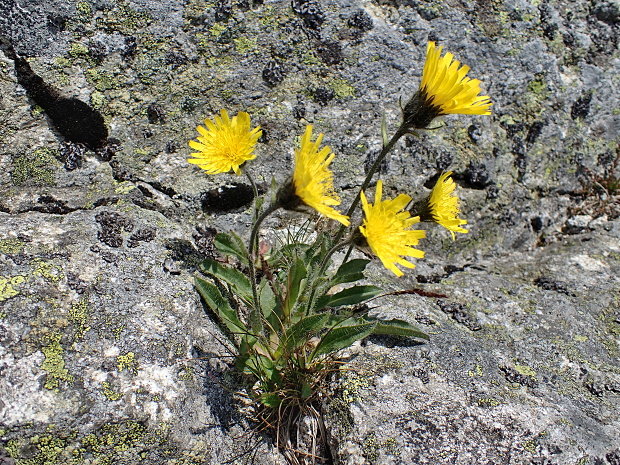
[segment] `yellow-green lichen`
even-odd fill
[[[90,330],[90,326],[87,326],[88,314],[88,302],[86,298],[84,298],[78,302],[72,303],[69,311],[69,315],[70,319],[76,327],[75,339],[82,339],[85,333]]]
[[[21,240],[14,238],[8,238],[6,239],[0,239],[0,253],[9,254],[17,254],[21,252],[25,244]]]
[[[129,371],[137,371],[137,363],[135,359],[135,355],[134,352],[129,352],[124,355],[117,356],[117,367],[119,372],[120,372],[126,369]]]
[[[235,47],[236,52],[241,54],[245,54],[250,52],[257,48],[257,38],[240,37],[233,40]]]
[[[356,90],[350,83],[350,82],[345,79],[333,79],[329,84],[330,88],[334,91],[335,96],[340,99],[350,98],[355,96]]]
[[[52,427],[44,434],[39,433],[29,436],[22,434],[16,439],[11,439],[4,444],[4,449],[17,465],[81,465],[86,463],[95,465],[114,465],[122,463],[141,463],[146,460],[150,463],[161,463],[161,457],[167,457],[170,461],[165,463],[185,464],[194,463],[184,461],[177,450],[168,444],[169,428],[163,423],[158,429],[148,430],[144,425],[135,421],[126,421],[121,423],[108,423],[92,433],[81,435],[75,431],[57,431]]]
[[[473,369],[468,371],[468,376],[471,377],[481,377],[483,374],[483,369],[481,365],[477,364]]]
[[[194,371],[193,367],[189,366],[184,366],[182,370],[179,374],[179,379],[186,381],[190,381],[194,379]]]
[[[55,172],[60,163],[56,160],[57,151],[46,147],[35,149],[31,154],[23,154],[16,157],[12,160],[12,169],[11,176],[13,184],[17,186],[26,184],[39,186],[55,184]]]
[[[32,263],[34,270],[33,275],[40,276],[46,280],[50,282],[57,283],[64,278],[64,274],[61,266],[45,261],[41,259],[35,259]]]
[[[41,350],[45,357],[45,358],[40,368],[48,373],[44,388],[58,390],[61,381],[72,382],[73,378],[65,367],[65,361],[63,357],[64,351],[60,344],[62,336],[57,333],[53,333],[46,336],[45,341],[45,345]]]
[[[136,185],[132,183],[129,181],[123,181],[119,182],[115,182],[115,193],[123,195],[127,194],[133,190],[136,189]],[[141,149],[136,149],[135,152],[136,154]]]
[[[220,23],[215,23],[209,30],[210,35],[213,37],[217,38],[221,36],[226,29],[227,28],[224,24]]]
[[[106,381],[102,383],[102,387],[101,391],[104,396],[108,399],[112,401],[116,401],[122,398],[123,397],[123,393],[114,391],[111,387],[110,383]]]
[[[144,29],[152,20],[151,16],[146,12],[136,10],[130,7],[126,0],[118,0],[110,5],[109,9],[105,10],[103,14],[96,19],[97,28],[110,32],[116,31],[126,35],[130,35],[135,33],[140,29]]]
[[[85,71],[85,76],[88,82],[98,91],[102,92],[104,91],[118,88],[120,84],[117,78],[108,71],[95,68],[90,68]]]
[[[537,443],[536,439],[530,439],[525,441],[524,441],[521,445],[523,449],[533,454],[535,454],[537,449]]]
[[[479,398],[475,401],[479,407],[495,407],[500,405],[500,401],[496,399],[492,398]]]
[[[25,282],[25,277],[20,275],[16,275],[18,276],[8,277],[0,276],[0,302],[16,296],[20,293],[15,287]]]
[[[515,364],[514,367],[517,372],[522,375],[527,376],[534,378],[536,377],[536,371],[530,367],[526,365],[519,364]]]
[[[90,3],[87,1],[78,1],[76,4],[76,11],[81,18],[83,19],[87,19],[91,17],[92,15],[92,9]]]
[[[89,57],[89,50],[87,46],[79,42],[73,42],[70,46],[68,51],[68,55],[72,58],[84,58]]]

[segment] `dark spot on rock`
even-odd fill
[[[306,109],[304,104],[302,103],[298,103],[298,104],[294,106],[292,111],[293,115],[294,118],[299,120],[300,119],[304,118],[306,115]]]
[[[441,150],[439,154],[437,155],[436,160],[436,165],[437,169],[442,171],[447,170],[452,163],[453,159],[453,154],[446,150]]]
[[[209,212],[222,212],[239,209],[250,204],[254,198],[254,192],[250,185],[242,183],[233,183],[210,190],[204,193],[201,200],[203,210]]]
[[[436,303],[444,313],[448,314],[452,319],[465,326],[472,331],[477,331],[482,328],[476,317],[470,314],[470,313],[464,305],[456,302],[447,302],[439,300]]]
[[[49,14],[47,18],[47,24],[48,28],[53,35],[55,35],[65,30],[68,19],[66,16],[59,14]]]
[[[480,126],[476,124],[473,124],[468,127],[468,134],[472,142],[477,143],[480,139],[482,135],[482,131]]]
[[[134,57],[137,51],[138,43],[136,37],[132,36],[127,36],[124,41],[124,44],[120,52],[121,56],[126,60],[130,59]]]
[[[113,159],[114,154],[122,149],[121,143],[118,139],[114,138],[108,138],[106,142],[102,147],[98,148],[95,152],[98,158],[102,161],[108,162]]]
[[[614,25],[620,23],[620,6],[618,3],[611,0],[603,0],[598,2],[594,8],[594,14],[597,19],[606,23]]]
[[[148,139],[152,137],[154,135],[153,131],[149,128],[145,128],[142,130],[142,134],[144,139]]]
[[[534,280],[534,284],[544,290],[548,290],[557,292],[562,293],[569,296],[575,296],[575,294],[569,290],[566,284],[560,281],[555,280],[551,278],[543,276],[540,276]]]
[[[313,90],[312,94],[314,101],[324,106],[328,104],[335,96],[334,92],[332,89],[324,87],[320,87]]]
[[[527,134],[526,139],[526,144],[530,145],[534,144],[542,132],[542,130],[546,123],[539,121],[535,121],[530,127]]]
[[[434,8],[429,7],[424,5],[425,6],[421,5],[417,8],[417,11],[421,18],[427,21],[430,21],[439,17],[439,12]]]
[[[180,66],[187,64],[188,58],[186,54],[182,51],[172,50],[166,53],[165,60],[166,65],[171,65],[172,69],[176,69]]]
[[[333,41],[323,41],[317,48],[317,54],[325,64],[330,65],[335,65],[341,63],[343,60],[342,46],[337,42]]]
[[[429,372],[428,368],[416,368],[412,371],[412,375],[417,378],[420,379],[423,384],[428,384],[430,381]]]
[[[173,140],[169,140],[166,144],[165,149],[166,153],[170,154],[175,153],[176,153],[179,148],[179,145],[177,141]]]
[[[462,174],[455,173],[453,176],[455,180],[460,182],[464,187],[474,189],[483,190],[492,183],[487,169],[485,164],[471,161]]]
[[[86,148],[83,144],[79,143],[67,142],[62,142],[59,153],[62,161],[66,170],[71,171],[81,167],[83,161]]]
[[[424,325],[431,326],[438,324],[433,320],[427,316],[423,315],[416,315],[415,318],[416,322],[417,322]]]
[[[262,77],[266,84],[271,87],[274,87],[283,81],[284,75],[281,65],[277,62],[272,60],[268,62],[262,72]]]
[[[578,118],[585,119],[589,113],[590,109],[590,105],[592,97],[592,92],[587,92],[587,93],[578,98],[573,104],[571,108],[571,118],[574,120]]]
[[[535,232],[539,232],[543,229],[544,225],[544,222],[542,217],[540,216],[536,216],[530,220],[530,225],[531,223],[532,228]]]
[[[601,383],[590,379],[584,382],[584,387],[593,395],[597,397],[602,397],[605,391],[605,386]]]
[[[180,262],[184,269],[195,270],[197,267],[205,258],[193,245],[190,241],[179,239],[170,239],[165,241],[164,245],[171,253],[170,257],[173,261]]]
[[[83,294],[88,288],[88,284],[84,281],[79,278],[75,273],[69,271],[66,272],[67,282],[68,287],[73,290],[78,294]]]
[[[156,236],[156,229],[152,227],[147,227],[138,230],[131,235],[128,240],[127,245],[130,248],[134,248],[138,246],[140,242],[149,242],[153,240]]]
[[[151,103],[147,108],[147,116],[149,123],[153,124],[160,123],[165,123],[165,112],[163,108],[159,105],[155,103]]]
[[[366,32],[372,30],[374,26],[372,19],[368,13],[364,9],[359,9],[352,14],[349,18],[347,22],[348,26],[355,28],[363,32]]]
[[[536,387],[538,384],[537,380],[531,376],[525,375],[518,372],[515,368],[508,366],[501,366],[500,370],[504,375],[505,378],[509,383],[518,384],[532,388]]]
[[[496,184],[492,184],[488,187],[487,192],[487,196],[485,197],[489,200],[497,199],[499,196],[499,189]]]
[[[543,36],[550,40],[553,40],[558,29],[558,24],[554,21],[552,7],[546,3],[539,4],[539,10],[542,32],[543,30]]]
[[[319,29],[325,20],[325,17],[318,1],[312,0],[292,0],[291,5],[294,12],[302,18],[305,26],[311,29]]]
[[[218,22],[222,21],[226,21],[232,14],[233,9],[232,8],[232,2],[229,0],[217,0],[215,8],[215,20]]]
[[[196,109],[200,102],[195,97],[185,96],[181,101],[180,106],[181,110],[187,113],[190,113]]]
[[[75,208],[68,207],[65,201],[57,199],[50,195],[41,195],[37,200],[38,205],[34,206],[31,210],[36,211],[43,213],[54,214],[58,214],[63,215],[75,211]]]
[[[505,129],[507,137],[512,139],[515,135],[524,130],[526,125],[523,123],[514,123],[512,124],[510,123],[503,122],[499,124]]]
[[[101,64],[109,52],[107,47],[105,43],[99,40],[91,40],[88,44],[88,52],[90,56],[94,61]]]
[[[192,235],[197,248],[200,253],[204,256],[214,258],[216,251],[213,243],[217,230],[214,228],[197,226],[195,231]]]
[[[96,222],[100,225],[100,230],[97,235],[98,239],[102,242],[111,247],[117,248],[123,245],[122,231],[131,232],[134,226],[132,221],[122,215],[112,211],[103,211],[98,213],[95,217]]]
[[[613,451],[606,454],[606,458],[610,465],[620,465],[620,449],[617,449]]]

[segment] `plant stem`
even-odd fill
[[[351,217],[355,209],[358,205],[360,201],[360,193],[366,190],[372,178],[382,162],[400,138],[407,133],[408,129],[402,124],[393,136],[384,147],[371,167],[366,177],[353,201],[346,214],[347,216]],[[346,227],[341,225],[335,237],[334,243],[340,241],[345,231]]]
[[[265,219],[272,213],[279,208],[277,204],[271,204],[255,219],[251,233],[248,248],[248,257],[250,276],[254,305],[254,309],[260,316],[260,307],[258,299],[255,264],[255,257],[254,253],[258,242],[258,234],[260,226]]]

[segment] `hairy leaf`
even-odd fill
[[[320,298],[316,308],[321,309],[327,307],[335,307],[347,305],[356,305],[379,295],[383,292],[380,288],[370,285],[364,285],[360,286],[355,286],[351,287],[332,295],[326,295]]]
[[[366,317],[364,319],[370,322],[376,322],[376,326],[372,334],[383,335],[387,335],[409,337],[414,337],[429,340],[429,336],[414,326],[403,320],[398,319],[384,320]]]
[[[249,278],[241,272],[231,267],[222,264],[211,259],[206,259],[200,264],[199,268],[203,273],[211,275],[229,284],[237,294],[240,297],[246,301],[251,302],[253,299],[251,286]]]
[[[334,285],[351,282],[355,282],[365,277],[363,273],[370,260],[366,259],[353,259],[341,265],[334,275],[331,282]]]
[[[214,245],[218,251],[226,255],[237,257],[241,263],[248,265],[248,252],[245,245],[239,236],[232,232],[229,233],[219,233],[215,236]]]
[[[350,346],[355,342],[364,338],[371,334],[376,326],[376,322],[368,322],[347,326],[337,327],[331,330],[324,335],[312,354],[311,359],[322,354],[329,354],[339,350]]]
[[[195,281],[195,286],[207,305],[220,319],[223,324],[233,333],[246,333],[247,329],[243,323],[239,320],[235,311],[231,306],[229,302],[222,294],[218,288],[214,284],[196,276]]]
[[[330,315],[326,313],[321,314],[317,314],[304,318],[290,327],[286,332],[284,338],[284,349],[287,351],[292,351],[303,345],[311,338],[320,332],[325,326],[325,324],[328,320]]]

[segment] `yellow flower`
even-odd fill
[[[459,212],[459,198],[455,195],[453,195],[456,185],[452,178],[449,177],[453,172],[443,172],[440,176],[437,182],[433,188],[427,200],[428,205],[427,209],[430,214],[431,220],[439,224],[450,231],[454,241],[455,237],[454,232],[468,233],[468,230],[460,226],[467,224],[466,220],[458,218]]]
[[[241,173],[240,166],[247,161],[256,158],[253,152],[256,144],[262,133],[259,126],[250,131],[250,117],[248,113],[240,112],[230,120],[227,110],[221,110],[220,115],[215,117],[213,121],[206,118],[205,122],[206,128],[198,125],[197,130],[200,134],[196,140],[189,141],[189,146],[198,151],[191,154],[194,158],[189,158],[188,162],[196,165],[210,174],[226,173],[232,170],[237,174]]]
[[[294,210],[302,204],[307,205],[326,217],[336,220],[346,226],[350,224],[348,217],[337,211],[332,207],[340,204],[340,200],[333,187],[333,173],[328,169],[335,156],[328,146],[319,148],[323,138],[323,134],[319,134],[316,141],[312,142],[312,125],[308,125],[302,138],[300,147],[295,153],[295,166],[291,182],[282,188],[278,196],[278,203],[286,209]]]
[[[443,47],[436,47],[434,42],[429,42],[427,46],[427,53],[421,83],[418,91],[403,109],[405,124],[412,128],[426,128],[435,117],[450,114],[466,114],[491,115],[490,107],[492,104],[489,96],[481,96],[480,80],[465,77],[471,68],[454,59],[453,54],[447,53],[441,57]]]
[[[412,199],[407,194],[401,194],[391,200],[382,200],[382,181],[378,180],[376,189],[374,206],[369,204],[363,191],[361,195],[361,201],[365,217],[360,230],[373,253],[380,259],[384,266],[398,276],[402,276],[403,272],[397,268],[396,264],[409,268],[415,268],[414,264],[402,257],[424,258],[424,252],[412,247],[418,244],[419,240],[425,237],[425,231],[408,229],[413,225],[420,222],[420,217],[411,217],[410,213],[403,210]]]

